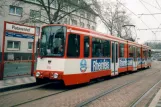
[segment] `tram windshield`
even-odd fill
[[[49,56],[60,57],[64,56],[64,52],[65,48],[64,44],[65,44],[66,31],[66,27],[62,26],[47,26],[42,28],[42,33],[40,43],[40,56],[44,57],[45,56]]]

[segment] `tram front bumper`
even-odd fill
[[[61,80],[63,76],[63,72],[57,71],[42,71],[38,70],[34,72],[34,76],[37,78],[41,78],[41,79],[45,78],[52,79]]]

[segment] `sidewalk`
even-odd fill
[[[9,79],[0,80],[0,92],[6,91],[9,90],[18,88],[28,86],[32,85],[31,86],[35,84],[36,81],[34,77],[32,76],[27,76],[25,77],[17,77]]]

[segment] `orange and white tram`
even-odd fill
[[[88,29],[77,27],[69,25],[63,25],[56,24],[52,25],[46,25],[42,27],[42,33],[41,38],[39,44],[39,55],[37,59],[37,66],[34,75],[36,78],[37,82],[40,82],[47,78],[51,80],[63,80],[65,85],[71,85],[84,83],[88,82],[93,79],[105,76],[113,76],[118,75],[123,72],[135,71],[139,69],[151,67],[151,60],[150,58],[151,54],[151,50],[148,46],[142,45],[113,36],[99,33]]]

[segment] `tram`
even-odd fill
[[[115,76],[121,73],[126,72],[132,72],[143,68],[147,68],[151,67],[151,48],[147,46],[139,44],[135,42],[130,41],[110,35],[104,34],[91,30],[74,26],[68,25],[54,24],[49,25],[42,26],[41,38],[39,42],[39,47],[36,70],[34,71],[34,75],[36,79],[36,82],[43,82],[45,78],[52,80],[59,81],[57,80],[63,81],[66,86],[71,85],[80,84],[90,82],[90,80],[102,77],[109,76]]]

